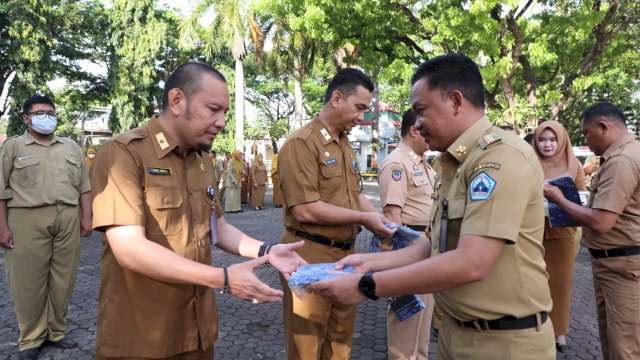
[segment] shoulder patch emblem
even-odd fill
[[[498,170],[500,169],[501,165],[501,164],[496,163],[492,162],[488,162],[486,163],[482,163],[476,166],[472,169],[471,174],[473,174],[478,171],[481,170],[488,168],[492,168]]]
[[[494,179],[490,177],[487,173],[483,171],[477,175],[471,180],[469,188],[470,196],[470,200],[483,201],[488,199],[492,193],[497,183]]]
[[[396,170],[392,170],[392,178],[394,181],[398,181],[401,180],[402,175],[402,171],[398,169],[394,169]]]

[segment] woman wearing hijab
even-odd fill
[[[572,280],[575,258],[575,227],[550,227],[548,218],[545,218],[545,225],[543,245],[545,249],[545,260],[549,277],[549,285],[553,302],[553,308],[549,315],[552,321],[556,340],[556,348],[558,352],[564,353],[568,347],[565,336],[568,332],[569,324],[569,310],[571,299]],[[566,130],[558,121],[545,121],[538,126],[534,133],[533,145],[541,163],[545,180],[568,174],[574,181],[578,190],[585,191],[585,176],[581,166],[573,152],[571,143]]]
[[[251,180],[253,184],[253,188],[251,194],[251,203],[255,210],[264,210],[264,199],[266,190],[267,180],[267,175],[266,166],[263,160],[263,155],[258,153],[256,160],[251,167]]]
[[[271,170],[271,176],[273,184],[273,203],[276,208],[281,208],[284,201],[281,186],[280,188],[280,183],[278,169],[278,155],[277,153],[272,157]]]
[[[93,164],[96,153],[96,150],[93,148],[89,148],[87,151],[86,161],[89,168],[91,168]]]
[[[249,163],[246,158],[245,154],[241,154],[242,158],[243,166],[242,180],[241,195],[241,203],[246,203],[250,202],[251,196],[251,180],[250,167]]]
[[[228,162],[227,165],[225,201],[225,212],[231,213],[238,212],[242,212],[240,200],[241,198],[241,191],[243,172],[243,168],[242,153],[238,150],[234,150],[231,158]]]

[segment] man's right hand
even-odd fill
[[[239,298],[246,300],[252,300],[256,299],[260,302],[278,302],[282,300],[283,292],[270,287],[257,278],[253,271],[253,269],[266,263],[269,256],[262,256],[262,257],[245,262],[232,265],[228,267],[228,271],[229,293]]]
[[[8,230],[2,231],[0,233],[0,246],[7,249],[13,249],[13,240],[11,231],[7,229]]]
[[[389,229],[384,225],[392,222],[383,215],[383,214],[375,212],[362,212],[362,225],[375,234],[383,236],[386,238],[390,238],[396,230],[394,229]]]

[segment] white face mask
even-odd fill
[[[92,154],[88,154],[88,157],[92,159],[95,158],[95,154],[91,153]]]
[[[31,117],[31,126],[33,130],[41,134],[47,135],[52,133],[55,129],[57,125],[57,118],[54,116],[52,116],[45,114],[41,115],[36,115]]]

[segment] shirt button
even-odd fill
[[[166,205],[170,204],[170,198],[166,197],[165,199],[164,197],[164,204],[168,204]]]

